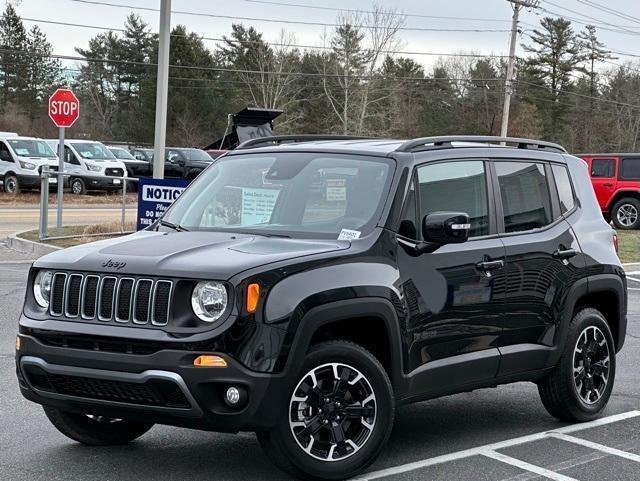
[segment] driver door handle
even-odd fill
[[[576,250],[574,249],[562,249],[560,248],[553,252],[553,257],[557,259],[568,259],[574,257],[578,254]]]
[[[500,269],[504,267],[504,261],[502,260],[495,260],[491,261],[487,260],[488,261],[483,261],[476,264],[477,269],[480,270],[487,272],[494,270]]]

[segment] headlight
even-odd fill
[[[19,161],[21,167],[25,169],[32,170],[36,169],[37,166],[34,164],[29,162],[23,161]]]
[[[95,172],[100,172],[102,169],[102,167],[100,166],[86,163],[85,165],[87,166],[88,170]]]
[[[47,271],[39,271],[35,279],[33,288],[34,296],[36,301],[41,307],[46,308],[49,306],[52,280],[53,276],[51,272]]]
[[[198,283],[193,290],[191,299],[192,309],[198,318],[205,322],[212,323],[219,319],[226,310],[228,300],[227,291],[224,285],[218,282],[210,281],[204,281]]]

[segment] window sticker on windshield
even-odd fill
[[[360,237],[361,233],[360,231],[347,229],[342,229],[338,237],[338,240],[352,240],[357,239]]]
[[[269,222],[280,191],[276,189],[242,188],[242,199],[241,222],[242,226],[261,224]]]
[[[16,154],[20,156],[28,156],[29,154],[29,150],[25,148],[19,148],[15,149]]]
[[[326,201],[346,201],[346,179],[326,179]]]

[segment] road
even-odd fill
[[[537,479],[600,481],[640,479],[640,415],[640,388],[637,375],[640,364],[640,282],[631,281],[628,336],[625,347],[618,357],[618,371],[613,396],[602,420],[595,425],[566,426],[548,415],[542,406],[535,385],[522,383],[453,396],[409,406],[398,410],[393,433],[380,458],[362,479],[408,480],[500,480],[521,481]],[[0,246],[0,349],[0,477],[3,481],[100,480],[282,480],[288,478],[274,468],[263,454],[252,434],[228,435],[157,426],[137,441],[125,447],[107,448],[90,448],[75,444],[57,432],[47,421],[40,407],[23,399],[18,391],[13,358],[16,327],[29,264],[4,262]],[[558,433],[553,437],[545,433],[553,430]],[[5,252],[4,259],[13,257]]]
[[[10,207],[0,206],[0,240],[11,234],[16,232],[39,228],[39,207]],[[120,220],[121,216],[121,209],[118,207],[106,207],[99,206],[95,207],[65,207],[63,214],[63,226],[77,225],[92,224]],[[54,207],[48,211],[49,226],[53,228],[56,224],[56,211]],[[135,220],[136,216],[136,209],[126,209],[126,220]]]

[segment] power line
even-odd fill
[[[247,17],[197,12],[180,11],[174,10],[172,14],[179,14],[215,18],[256,22],[276,23],[313,26],[330,27],[334,28],[342,26],[341,24],[294,20],[286,19],[277,19],[257,17]],[[417,27],[398,27],[397,30],[408,31],[433,32],[479,33],[502,33],[510,31],[506,29],[479,29],[475,28],[467,29],[433,28]],[[81,3],[131,9],[157,12],[159,10],[149,7],[142,7],[105,2],[94,0],[72,0],[70,1]],[[358,28],[369,29],[381,29],[386,27],[371,25],[357,25]]]
[[[284,2],[264,0],[244,0],[245,2],[292,7],[322,10],[326,11],[345,12],[359,14],[365,14],[378,13],[370,10],[362,10],[342,8],[331,7],[315,5]],[[423,18],[443,20],[479,21],[494,22],[509,23],[509,20],[502,19],[484,18],[445,16],[427,15],[423,14],[411,13],[395,12],[384,12],[388,15],[415,18]]]
[[[417,55],[432,56],[455,57],[486,58],[504,58],[508,56],[504,55],[464,53],[448,53],[415,51],[393,50],[384,50],[379,53],[390,54]],[[332,47],[281,43],[255,41],[247,40],[240,41],[236,40],[217,37],[211,37],[197,35],[202,40],[212,41],[222,43],[226,42],[244,44],[267,44],[271,46],[299,48],[327,50],[332,50]],[[116,27],[108,27],[42,19],[22,17],[22,20],[33,23],[58,25],[64,26],[127,33],[127,29]],[[178,34],[172,33],[171,36],[178,38],[188,38],[189,34]],[[150,32],[146,32],[145,36],[154,36],[158,33]]]
[[[593,8],[610,14],[617,17],[622,18],[626,20],[630,20],[635,23],[640,23],[640,18],[629,15],[625,13],[589,0],[576,0],[580,3],[584,4]]]
[[[632,30],[624,26],[613,24],[605,21],[568,8],[557,4],[548,0],[544,0],[546,3],[556,7],[570,12],[591,20],[593,20],[600,24],[602,24],[619,29],[627,33],[634,35],[640,35],[640,32]],[[573,20],[576,22],[586,24],[586,23],[577,20]]]

